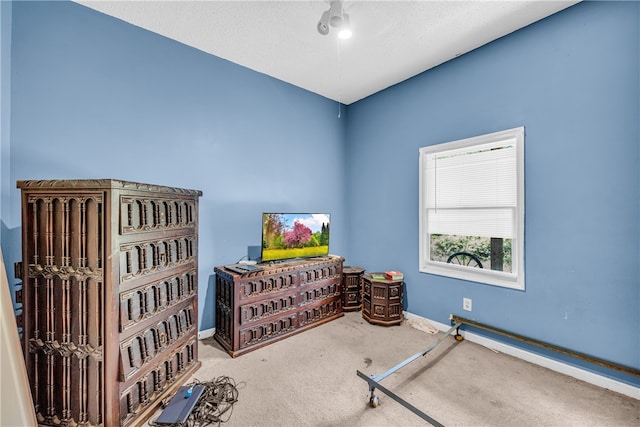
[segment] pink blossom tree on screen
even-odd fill
[[[305,225],[297,221],[295,221],[292,229],[284,232],[283,238],[283,242],[289,247],[301,247],[305,245],[311,239],[312,233],[311,229]]]

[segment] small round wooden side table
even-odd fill
[[[357,311],[361,310],[361,294],[362,290],[361,283],[362,274],[364,273],[365,269],[353,266],[343,266],[343,280],[342,299],[343,311]]]
[[[380,279],[373,279],[372,274],[380,275],[384,276],[384,273],[368,273],[363,275],[362,281],[363,289],[363,305],[362,315],[365,320],[372,324],[387,326],[397,325],[401,324],[403,317],[403,279],[394,280]]]

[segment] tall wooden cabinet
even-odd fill
[[[199,366],[197,351],[197,298],[198,198],[202,195],[201,191],[106,179],[94,180],[17,181],[22,193],[22,261],[16,270],[23,282],[23,350],[38,422],[42,425],[121,426],[140,425],[156,410],[163,399],[172,395]]]

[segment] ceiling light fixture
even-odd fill
[[[330,8],[323,13],[317,25],[318,32],[322,35],[327,35],[329,32],[331,27],[338,29],[338,37],[342,39],[347,39],[352,36],[352,32],[350,28],[350,22],[348,14],[344,13],[342,2],[338,0],[332,0],[330,3]]]
[[[330,12],[331,11],[327,10],[322,15],[319,22],[318,21],[317,28],[318,32],[322,35],[327,35],[329,32],[329,26]]]
[[[331,1],[330,6],[330,22],[331,26],[335,28],[339,28],[342,24],[342,3],[339,1]]]

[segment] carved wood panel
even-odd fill
[[[192,200],[177,200],[170,198],[157,197],[121,196],[121,231],[122,235],[152,230],[165,231],[178,228],[193,227],[195,222],[195,213],[197,209],[197,202]]]
[[[121,377],[120,381],[126,381],[136,374],[139,369],[145,364],[153,361],[158,356],[177,341],[186,336],[193,336],[195,314],[193,311],[193,306],[190,305],[163,319],[156,324],[141,331],[125,340],[120,343]]]
[[[192,269],[185,273],[181,273],[161,280],[151,282],[147,284],[125,292],[120,292],[120,311],[121,315],[120,324],[122,331],[134,326],[147,319],[155,316],[165,311],[172,306],[194,296],[197,290],[196,276],[197,272]]]
[[[134,420],[138,414],[158,400],[168,390],[170,385],[185,374],[197,361],[195,357],[196,353],[195,348],[197,344],[196,338],[191,337],[185,345],[163,358],[162,363],[156,364],[153,369],[147,372],[120,393],[120,400],[119,404],[120,414],[120,422],[124,425]]]
[[[361,309],[362,301],[362,277],[364,272],[364,268],[349,266],[344,266],[343,271],[343,311],[357,311]]]

